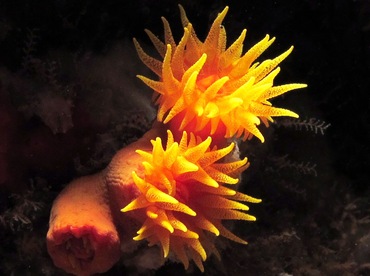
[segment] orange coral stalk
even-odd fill
[[[104,175],[104,180],[106,184],[110,201],[111,209],[120,231],[124,232],[126,238],[131,239],[132,235],[136,232],[135,227],[137,227],[138,214],[135,213],[127,215],[119,211],[138,196],[139,191],[134,182],[132,176],[132,172],[135,171],[140,175],[142,174],[144,169],[142,165],[143,160],[142,157],[135,152],[138,148],[149,151],[152,147],[150,140],[156,137],[163,137],[165,133],[162,124],[156,123],[151,130],[146,133],[138,140],[120,150],[115,154],[107,168]]]
[[[51,212],[49,230],[47,234],[47,249],[56,266],[61,268],[67,272],[77,275],[90,275],[107,271],[117,262],[120,257],[120,240],[114,224],[107,200],[106,189],[101,174],[83,177],[73,181],[64,189],[54,202]]]
[[[291,90],[306,87],[306,85],[296,83],[278,86],[273,86],[274,79],[280,70],[277,66],[292,52],[293,46],[279,56],[271,60],[266,60],[260,63],[255,60],[276,40],[268,35],[249,50],[243,55],[243,43],[247,30],[243,30],[239,38],[230,46],[226,49],[226,30],[221,24],[228,10],[228,6],[220,13],[214,21],[207,37],[204,42],[199,40],[181,5],[180,7],[181,17],[184,28],[184,35],[176,46],[168,23],[164,18],[165,43],[161,42],[152,32],[146,31],[149,37],[162,57],[163,63],[147,55],[135,39],[134,42],[140,58],[149,68],[159,76],[160,80],[155,81],[142,76],[138,76],[142,81],[158,93],[157,103],[159,107],[157,119],[162,122],[170,124],[170,128],[173,132],[178,129],[193,132],[205,139],[208,135],[225,137],[242,136],[246,139],[254,135],[263,142],[264,137],[256,126],[262,121],[266,126],[276,116],[286,116],[299,117],[296,113],[285,109],[273,107],[268,100]]]
[[[168,130],[168,137],[164,150],[161,137],[152,140],[153,150],[136,150],[143,160],[140,176],[134,171],[132,175],[134,183],[138,190],[137,197],[123,208],[121,212],[135,211],[139,220],[143,223],[134,240],[148,239],[150,245],[159,244],[163,250],[164,257],[168,257],[170,251],[174,253],[187,269],[190,260],[194,261],[201,271],[204,270],[202,262],[206,260],[207,254],[212,253],[219,254],[212,244],[212,239],[208,234],[220,235],[240,243],[247,243],[233,234],[222,225],[222,220],[249,220],[254,221],[255,217],[245,213],[249,208],[241,201],[257,203],[261,201],[236,191],[225,186],[225,184],[235,185],[239,182],[238,175],[248,166],[247,159],[228,162],[222,161],[235,148],[233,143],[226,148],[210,150],[211,136],[203,141],[191,134],[189,139],[186,131],[179,142],[175,142],[172,132]]]

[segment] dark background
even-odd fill
[[[294,82],[307,83],[308,88],[291,92],[272,102],[278,106],[286,107],[300,114],[300,122],[314,118],[311,124],[292,124],[279,120],[266,133],[267,142],[262,145],[257,141],[248,142],[243,149],[252,164],[245,177],[247,184],[241,189],[264,199],[264,203],[252,209],[260,221],[246,230],[237,230],[251,242],[247,247],[238,246],[237,254],[230,248],[225,251],[223,273],[251,275],[276,275],[283,272],[299,275],[368,275],[370,263],[370,240],[367,236],[369,224],[365,219],[369,214],[369,186],[370,152],[369,148],[370,60],[370,1],[351,1],[347,0],[317,1],[195,1],[181,1],[200,39],[204,39],[215,16],[228,4],[230,8],[224,23],[230,43],[237,38],[243,28],[247,28],[246,50],[268,34],[277,38],[274,44],[263,54],[262,59],[275,57],[294,44],[295,50],[281,65],[282,70],[276,80],[277,84]],[[168,19],[177,42],[182,34],[182,30],[177,3],[173,1],[67,1],[15,1],[0,1],[0,51],[2,116],[12,116],[14,123],[3,123],[0,135],[4,136],[10,128],[15,142],[8,144],[7,152],[14,152],[12,157],[6,156],[9,177],[3,177],[0,211],[3,217],[14,216],[18,195],[25,195],[31,190],[31,198],[44,204],[43,210],[33,216],[23,211],[33,225],[42,225],[37,236],[43,237],[51,202],[63,185],[78,175],[103,168],[116,148],[138,137],[150,124],[134,127],[127,121],[129,108],[140,111],[142,105],[148,106],[151,94],[134,76],[139,73],[148,74],[135,55],[130,40],[135,36],[148,51],[152,48],[143,30],[148,28],[161,37],[162,33],[161,15]],[[33,103],[33,95],[52,87],[53,81],[59,83],[60,96],[73,102],[72,115],[73,127],[50,134],[50,127]],[[1,239],[6,240],[2,249],[4,273],[26,271],[31,275],[40,268],[40,263],[25,257],[23,265],[16,267],[13,263],[24,249],[19,249],[19,239],[33,236],[34,227],[27,228],[17,221],[17,232],[3,221]],[[30,189],[29,179],[44,180],[44,194]],[[95,147],[101,141],[97,134],[109,134],[109,139],[114,139],[115,147],[109,147],[105,139],[99,152]],[[138,120],[146,122],[153,118],[146,107]],[[107,158],[97,164],[90,161],[96,158],[97,151]],[[76,168],[76,156],[81,158],[85,171]],[[30,56],[36,60],[31,69],[24,64]],[[182,270],[181,266],[167,265],[165,271]],[[328,126],[321,135],[319,123]],[[116,124],[126,127],[125,131],[115,129]],[[110,273],[125,271],[123,267],[118,267]],[[208,274],[216,273],[215,268],[210,265]],[[127,106],[127,99],[133,99],[133,104]],[[120,80],[120,73],[129,80]],[[58,64],[50,69],[46,64]],[[52,157],[44,153],[50,149]],[[105,99],[109,90],[110,100]],[[46,266],[52,272],[53,266]]]

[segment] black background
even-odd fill
[[[264,199],[265,205],[256,209],[259,224],[247,232],[250,241],[251,255],[243,262],[239,261],[237,268],[225,270],[235,274],[248,272],[247,267],[253,266],[253,273],[280,273],[282,268],[261,268],[266,264],[272,267],[271,262],[252,263],[261,253],[254,255],[253,243],[260,230],[267,241],[271,234],[293,225],[306,245],[314,240],[317,246],[324,244],[335,251],[350,250],[327,245],[343,238],[329,218],[335,220],[345,213],[345,199],[367,201],[369,197],[370,150],[369,145],[370,117],[369,113],[370,95],[370,1],[331,0],[271,1],[178,1],[183,5],[199,37],[203,40],[211,24],[218,12],[228,5],[230,9],[224,23],[230,44],[247,27],[246,50],[268,34],[277,39],[261,58],[273,58],[294,44],[295,50],[281,65],[282,70],[276,80],[277,84],[294,82],[307,83],[308,87],[287,94],[272,102],[295,111],[304,119],[315,118],[330,125],[323,136],[312,131],[276,128],[273,134],[266,134],[269,141],[263,145],[253,140],[244,147],[252,164],[246,175],[249,184],[243,189]],[[170,23],[176,40],[180,40],[182,29],[176,1],[154,1],[150,0],[124,1],[71,1],[65,0],[15,1],[0,1],[0,66],[10,74],[6,76],[18,76],[22,70],[22,61],[27,34],[34,29],[37,34],[37,43],[33,55],[43,60],[69,55],[78,55],[89,52],[93,56],[105,57],[121,41],[137,38],[147,50],[152,48],[143,30],[148,28],[161,37],[163,31],[160,16],[165,16]],[[298,162],[316,164],[317,177],[312,177],[274,169],[269,160],[285,154]],[[310,266],[320,271],[341,273],[345,270],[331,270],[317,261],[321,255],[316,250],[308,250],[312,255],[319,254],[317,258],[304,256],[308,260],[295,266],[294,261],[283,260],[290,265],[282,266],[286,272],[304,273],[296,267]],[[83,91],[66,65],[58,78],[61,83],[74,87],[77,99]],[[77,172],[72,168],[58,173],[59,181],[55,182],[51,190],[56,193],[69,180],[77,176]],[[299,197],[283,185],[291,181],[297,181],[299,191],[307,189],[307,196],[301,203]],[[337,264],[349,263],[353,255],[345,253],[341,260],[331,255],[326,257]],[[26,132],[39,125],[30,119],[24,119],[22,126]],[[146,73],[146,69],[138,62],[132,73],[133,78],[138,73]],[[48,181],[54,180],[53,169],[41,173]],[[306,220],[315,221],[317,227],[327,230],[311,230]],[[25,172],[24,178],[37,176],[40,172],[34,170]],[[356,207],[364,214],[370,213],[367,204]],[[289,220],[286,227],[275,216]],[[181,266],[167,266],[168,271],[181,269]],[[225,257],[226,264],[230,267],[233,257]],[[88,135],[94,136],[94,123]],[[364,270],[352,270],[363,276]],[[270,174],[266,167],[271,167],[275,174]],[[99,125],[98,131],[108,131]],[[132,52],[131,41],[127,46]],[[10,206],[1,205],[3,210]],[[108,73],[101,69],[101,75]],[[358,234],[357,241],[363,235]]]

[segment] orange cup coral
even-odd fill
[[[135,184],[140,192],[139,196],[121,210],[124,212],[141,210],[142,226],[137,233],[135,240],[147,239],[151,245],[158,244],[162,247],[165,258],[172,251],[187,269],[190,258],[203,271],[203,262],[207,257],[208,252],[218,254],[211,240],[210,232],[216,236],[220,235],[240,243],[246,243],[233,234],[222,225],[221,221],[229,219],[256,220],[244,212],[249,209],[242,201],[257,203],[259,200],[238,192],[225,186],[238,183],[238,176],[247,166],[247,159],[240,160],[239,156],[232,162],[227,162],[224,157],[230,155],[234,144],[220,149],[211,149],[211,146],[222,147],[227,144],[228,138],[241,137],[245,140],[255,136],[264,142],[264,137],[257,127],[261,121],[266,125],[276,116],[284,116],[299,117],[296,113],[286,109],[273,107],[269,100],[288,91],[304,87],[307,85],[295,83],[278,86],[274,86],[274,79],[280,71],[278,65],[292,52],[293,46],[277,57],[260,63],[255,60],[274,42],[268,35],[243,55],[244,29],[238,39],[227,48],[226,43],[226,31],[222,24],[228,10],[228,6],[216,17],[204,42],[200,41],[186,15],[184,9],[180,6],[181,19],[184,27],[184,34],[179,43],[175,43],[170,26],[166,19],[162,18],[164,29],[164,43],[148,30],[145,31],[164,61],[158,60],[146,54],[138,42],[133,39],[140,59],[159,77],[158,81],[142,76],[137,76],[156,92],[156,103],[158,107],[157,120],[168,126],[168,139],[164,150],[160,136],[152,141],[153,147],[152,153],[140,150],[136,151],[143,157],[144,176],[140,177],[134,171],[132,175]]]
[[[255,217],[248,214],[248,207],[244,202],[257,203],[262,201],[237,191],[234,186],[239,182],[241,174],[248,166],[247,158],[241,159],[235,145],[229,138],[241,137],[245,140],[255,136],[263,142],[264,138],[257,126],[262,122],[266,125],[276,116],[299,117],[296,113],[286,109],[273,107],[269,100],[288,91],[307,86],[296,83],[274,86],[274,79],[280,71],[278,65],[292,52],[293,46],[274,59],[256,62],[257,58],[273,43],[274,39],[267,36],[243,54],[243,43],[246,33],[245,29],[235,42],[226,48],[226,29],[221,25],[229,7],[218,14],[204,42],[199,40],[181,5],[180,8],[184,34],[179,43],[175,43],[169,24],[164,17],[165,43],[161,42],[154,34],[147,30],[147,34],[162,57],[163,62],[147,55],[136,40],[134,41],[139,57],[159,77],[158,81],[142,76],[138,77],[156,92],[156,103],[158,107],[157,122],[142,138],[117,152],[107,169],[98,175],[73,181],[55,202],[53,207],[48,235],[48,249],[56,265],[76,274],[85,275],[109,269],[119,257],[119,242],[124,243],[134,230],[138,232],[133,240],[147,240],[150,245],[157,245],[162,249],[164,258],[173,257],[183,263],[187,269],[191,260],[204,272],[203,263],[211,253],[220,256],[213,240],[219,235],[239,243],[247,243],[223,226],[223,220],[241,220],[254,221]],[[92,233],[92,242],[83,237]],[[89,192],[87,180],[93,183]],[[82,199],[85,205],[76,209]],[[167,126],[167,135],[163,131]]]
[[[206,260],[208,252],[218,254],[211,240],[213,238],[208,234],[220,235],[240,243],[247,243],[233,234],[222,225],[221,220],[247,220],[254,221],[255,217],[245,213],[249,208],[239,201],[257,203],[261,201],[241,193],[227,187],[226,184],[234,185],[238,183],[238,175],[248,167],[247,159],[226,162],[221,160],[233,151],[235,144],[231,143],[228,147],[211,150],[210,145],[213,138],[209,137],[202,141],[191,133],[189,140],[187,133],[183,132],[180,142],[175,142],[172,133],[168,129],[168,136],[165,150],[162,144],[162,139],[158,137],[152,141],[153,147],[152,152],[137,150],[143,159],[144,175],[141,179],[134,171],[132,176],[140,193],[138,197],[121,210],[125,212],[139,209],[145,214],[137,217],[144,217],[143,225],[138,231],[134,240],[147,239],[151,245],[158,244],[162,247],[164,256],[168,256],[169,252],[173,252],[187,270],[189,263],[189,259],[194,261],[201,271],[205,271],[201,262]]]
[[[179,43],[175,43],[170,27],[166,19],[162,18],[164,26],[165,42],[161,42],[154,34],[146,30],[149,37],[162,58],[163,62],[151,57],[145,53],[136,40],[134,42],[140,58],[151,70],[159,76],[160,80],[156,81],[143,76],[138,76],[141,80],[159,94],[156,102],[159,107],[157,119],[165,124],[170,123],[169,129],[187,130],[205,138],[209,135],[226,137],[243,136],[244,140],[254,135],[263,142],[264,138],[256,126],[262,121],[266,126],[273,116],[284,116],[299,117],[296,113],[285,109],[272,107],[269,100],[288,91],[304,87],[307,85],[294,83],[278,86],[273,86],[274,79],[280,70],[277,66],[292,52],[293,46],[276,58],[259,63],[255,60],[276,40],[268,35],[249,50],[243,56],[243,43],[246,33],[244,29],[238,39],[226,49],[226,30],[221,24],[228,10],[228,6],[220,13],[214,21],[207,37],[204,42],[200,41],[186,15],[184,10],[180,5],[181,18],[184,29],[184,34]]]

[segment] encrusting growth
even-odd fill
[[[184,34],[179,43],[175,44],[170,27],[166,19],[162,18],[164,27],[165,39],[164,43],[148,30],[146,32],[159,53],[163,57],[163,62],[149,56],[145,53],[136,40],[134,42],[140,58],[151,70],[159,76],[159,80],[155,81],[143,76],[138,76],[142,81],[158,93],[156,102],[159,107],[157,119],[165,124],[170,123],[169,129],[187,130],[205,138],[209,135],[218,135],[226,138],[242,136],[244,140],[255,136],[263,142],[264,138],[256,126],[262,121],[266,126],[276,116],[284,116],[299,117],[296,113],[286,109],[273,107],[269,100],[290,90],[306,87],[306,85],[296,83],[277,86],[273,86],[274,79],[280,70],[277,66],[292,52],[293,46],[274,59],[256,63],[256,59],[276,40],[268,35],[250,49],[243,55],[243,43],[247,30],[243,30],[240,36],[233,44],[226,48],[226,30],[221,24],[228,10],[228,6],[220,13],[214,21],[207,37],[204,42],[200,41],[186,15],[184,10],[180,5],[181,18],[184,29]]]

